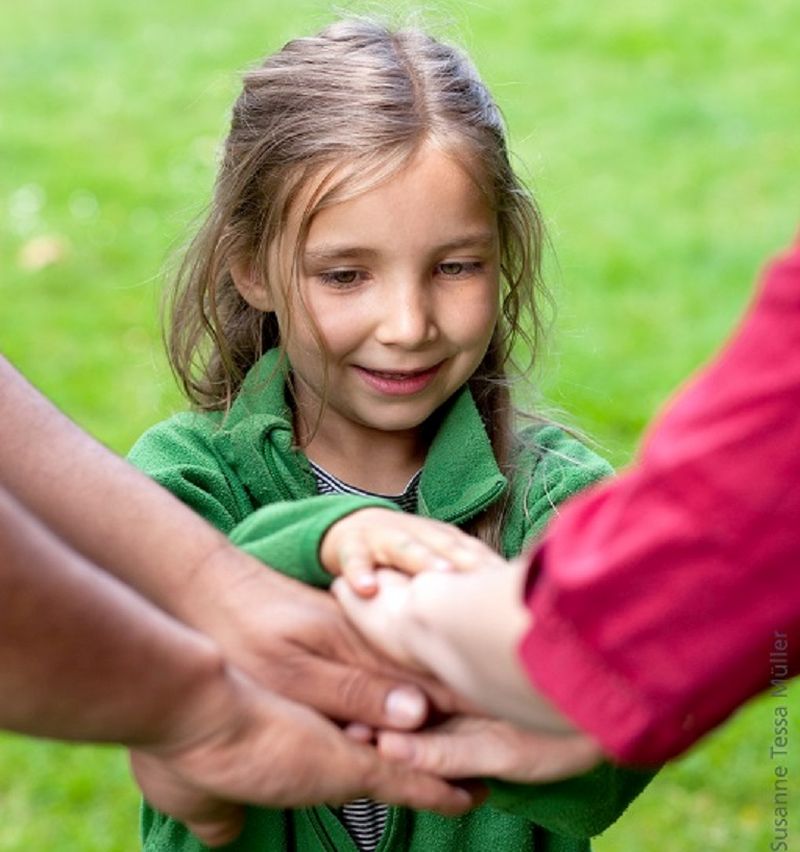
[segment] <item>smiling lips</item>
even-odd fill
[[[425,389],[432,381],[440,369],[442,361],[432,367],[421,370],[404,372],[396,371],[377,371],[358,366],[354,367],[364,381],[373,389],[383,394],[390,395],[409,395],[417,393]]]

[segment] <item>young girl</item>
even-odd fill
[[[406,567],[466,567],[514,555],[540,530],[557,502],[610,472],[606,464],[562,431],[542,422],[515,436],[505,368],[515,339],[529,329],[535,342],[539,321],[535,308],[542,229],[533,202],[510,168],[500,113],[467,57],[418,31],[393,32],[376,23],[351,19],[334,24],[315,37],[294,40],[248,75],[234,111],[210,213],[181,267],[174,297],[169,343],[170,360],[195,408],[149,430],[132,449],[131,460],[251,553],[308,583],[326,587],[343,567],[352,583],[369,594],[372,566],[396,563]],[[290,811],[252,810],[236,850],[541,850],[587,850],[589,837],[612,823],[650,777],[605,765],[574,781],[535,787],[494,783],[488,804],[457,820],[368,802]],[[143,822],[145,850],[200,849],[183,826],[145,807]],[[406,517],[401,509],[431,520]]]

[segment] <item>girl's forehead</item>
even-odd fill
[[[494,194],[485,168],[475,155],[461,147],[455,148],[427,143],[409,153],[399,152],[381,159],[375,158],[368,161],[354,159],[326,165],[299,177],[295,197],[287,212],[282,238],[283,245],[302,246],[310,235],[337,221],[341,224],[361,211],[369,211],[369,220],[376,218],[388,221],[400,206],[412,217],[438,207],[442,214],[456,220],[478,218],[496,223],[496,214]]]
[[[403,169],[389,179],[359,194],[318,210],[308,228],[308,248],[336,247],[342,255],[347,247],[372,247],[383,255],[390,255],[397,251],[425,251],[449,245],[491,241],[494,235],[495,214],[480,188],[461,164],[444,152],[432,149],[422,151]]]

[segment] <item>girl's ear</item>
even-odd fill
[[[236,289],[247,303],[258,310],[265,312],[270,312],[274,310],[273,301],[266,285],[253,271],[252,266],[249,261],[233,261],[230,269],[232,278]]]

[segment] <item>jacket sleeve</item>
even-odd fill
[[[800,239],[791,252],[765,269],[759,291],[734,335],[709,364],[681,389],[650,430],[635,465],[615,483],[572,505],[554,527],[532,561],[532,573],[543,572],[530,586],[531,629],[521,645],[521,658],[532,680],[570,717],[621,762],[647,764],[677,756],[758,691],[772,687],[772,696],[785,698],[786,678],[800,672],[800,586],[797,568],[800,549],[800,416]]]
[[[223,533],[229,534],[233,527],[253,511],[252,501],[229,466],[215,451],[212,440],[216,425],[209,417],[186,412],[175,416],[151,428],[135,443],[128,456],[128,460]]]
[[[527,478],[523,488],[525,518],[522,525],[524,532],[521,546],[515,556],[541,534],[553,516],[558,515],[561,505],[572,496],[613,475],[614,471],[610,464],[582,443],[554,425],[523,433],[524,446],[523,457],[533,455],[533,465],[524,462],[520,467],[521,475]]]
[[[489,780],[490,804],[500,809],[529,819],[557,834],[574,837],[590,837],[600,833],[616,821],[628,805],[650,781],[655,773],[625,769],[606,762],[584,775],[551,784],[529,785]],[[510,525],[516,532],[515,541],[506,541],[507,556],[514,557],[539,535],[564,501],[612,474],[610,465],[584,445],[556,427],[549,426],[523,433],[523,452],[512,494],[512,518]]]
[[[129,454],[130,461],[229,537],[233,543],[276,570],[307,583],[327,588],[332,578],[319,561],[319,548],[326,531],[340,519],[362,508],[375,507],[400,510],[395,504],[382,499],[349,495],[312,496],[294,501],[281,500],[258,508],[236,474],[216,450],[211,438],[216,425],[206,417],[187,413],[179,415],[152,428],[141,437]]]
[[[283,573],[315,586],[328,588],[333,578],[320,563],[319,552],[323,537],[330,527],[347,515],[364,508],[377,507],[400,511],[399,507],[389,501],[353,495],[324,495],[293,501],[283,501],[260,508],[232,530],[230,535],[231,541],[250,554]]]
[[[489,804],[496,808],[526,818],[556,834],[576,838],[588,838],[601,833],[614,823],[651,780],[655,772],[624,769],[609,763],[603,763],[586,774],[554,783],[539,785],[526,785],[494,780],[487,781],[490,791]]]

